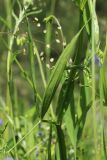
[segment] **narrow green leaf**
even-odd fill
[[[6,20],[2,17],[0,15],[0,21],[4,23],[5,26],[9,29],[10,29],[10,27]]]
[[[58,144],[58,142],[55,147],[55,160],[60,160],[60,154]]]
[[[83,19],[86,24],[87,21],[90,17],[89,7],[87,3],[86,2],[86,6],[83,11]],[[90,35],[91,33],[91,23],[87,23],[86,26],[87,33]]]
[[[50,124],[50,131],[49,135],[48,148],[48,160],[49,160],[53,159],[51,157],[51,146],[52,134],[52,124]]]
[[[83,111],[81,116],[77,123],[78,127],[79,125],[77,136],[78,142],[80,138],[81,138],[85,124],[86,120],[87,114],[89,110],[92,105],[92,101],[86,106],[86,110],[84,107],[84,111]]]
[[[91,17],[93,17],[93,22],[94,30],[95,42],[94,46],[95,44],[95,47],[97,47],[99,43],[99,28],[97,16],[96,11],[95,9],[97,8],[93,7],[93,3],[92,0],[88,0],[88,3]]]
[[[87,1],[88,0],[74,0],[74,3],[82,10],[83,10]]]
[[[74,83],[72,80],[72,84],[71,81],[72,77],[70,75],[69,79],[65,80],[65,82],[64,82],[60,91],[60,92],[58,100],[57,108],[56,109],[57,121],[60,122],[62,121],[63,115],[66,111],[69,104],[72,98],[73,91],[74,87]],[[71,83],[71,85],[69,84]]]
[[[64,130],[62,130],[60,125],[56,125],[57,134],[58,142],[59,149],[60,153],[60,160],[67,160],[66,151],[65,138],[63,131]]]
[[[106,146],[105,137],[104,128],[103,131],[103,144],[104,152],[105,160],[107,160],[107,153]]]
[[[74,125],[73,118],[72,119],[70,108],[71,107],[70,104],[64,116],[64,119],[67,130],[69,136],[72,144],[75,149],[76,143],[76,137]],[[74,107],[74,106],[73,105],[73,107]]]
[[[45,93],[44,98],[42,104],[41,118],[43,118],[48,109],[52,99],[58,86],[61,79],[66,65],[68,60],[69,60],[70,57],[73,57],[75,48],[77,43],[77,41],[80,35],[82,30],[80,30],[67,46],[62,53],[55,66],[55,68],[52,73],[49,80]]]
[[[81,11],[82,10],[83,10],[86,4],[87,0],[82,0],[80,4]]]
[[[100,89],[99,87],[100,91],[100,98],[101,104],[107,106],[107,85],[105,76],[105,72],[104,65],[106,57],[107,51],[107,34],[106,37],[106,42],[105,47],[103,53],[101,50],[101,55],[100,55],[102,58],[102,66],[100,68],[100,80],[99,85]]]
[[[105,77],[104,73],[105,74],[103,71],[103,89],[104,101],[104,105],[106,105],[107,107],[107,85]]]

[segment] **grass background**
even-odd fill
[[[15,60],[12,64],[12,86],[10,94],[7,82],[7,59],[9,43],[14,29],[15,21],[11,15],[12,9],[18,17],[19,13],[19,7],[17,1],[0,1],[0,50],[1,52],[0,57],[1,61],[0,66],[0,118],[3,122],[1,122],[0,143],[0,153],[1,159],[5,159],[11,157],[14,159],[32,159],[30,160],[37,159],[42,160],[47,159],[51,160],[56,159],[66,160],[77,159],[83,160],[88,159],[95,159],[94,155],[95,153],[94,146],[94,142],[92,126],[93,121],[91,109],[86,117],[85,123],[81,138],[78,142],[76,150],[71,144],[68,137],[69,133],[69,126],[66,127],[66,123],[68,124],[72,122],[67,117],[66,113],[64,123],[60,126],[54,126],[53,124],[49,123],[51,121],[51,116],[48,117],[49,122],[45,122],[41,123],[35,128],[34,133],[31,128],[39,121],[38,110],[41,106],[40,100],[38,97],[35,105],[35,86],[31,87],[27,81],[26,72],[31,80],[33,85],[36,84],[36,89],[42,99],[44,94],[45,86],[42,80],[37,59],[36,57],[33,65],[32,61],[32,43],[30,44],[32,41],[32,36],[30,36],[30,32],[31,32],[33,36],[33,40],[37,46],[44,72],[46,76],[46,82],[53,68],[62,51],[62,45],[56,41],[62,38],[60,34],[57,34],[58,30],[55,23],[53,25],[51,34],[51,27],[49,26],[43,21],[45,17],[49,16],[50,14],[54,14],[58,19],[62,28],[63,34],[64,35],[63,39],[68,44],[75,34],[77,33],[79,20],[79,16],[80,12],[79,7],[69,0],[66,1],[62,0],[57,1],[55,7],[51,10],[51,1],[34,1],[34,5],[29,7],[31,11],[33,7],[37,7],[37,10],[41,12],[37,14],[29,16],[30,31],[28,31],[27,21],[26,18],[22,21],[15,36],[15,37],[12,49],[14,54],[18,54],[17,59],[20,64],[18,63]],[[99,99],[101,88],[98,87],[100,80],[101,75],[98,63],[95,67],[96,73],[94,78],[96,77],[95,83],[97,83],[96,88],[96,93],[98,93],[98,97],[96,98],[97,126],[97,141],[98,145],[97,147],[99,159],[106,159],[107,156],[104,148],[106,148],[107,139],[102,137],[106,137],[107,133],[106,126],[107,114],[106,107],[101,108],[101,100]],[[107,27],[107,19],[106,14],[107,4],[106,0],[97,0],[96,9],[96,13],[97,13],[100,31],[100,44],[101,51],[105,46],[105,38]],[[81,101],[81,95],[82,91],[79,86],[79,81],[76,81],[75,85],[74,98],[74,104],[72,104],[76,109],[79,115],[75,114],[75,118],[81,115],[81,111],[79,101]],[[22,137],[30,133],[34,134],[28,136],[22,141],[13,149],[12,148]],[[52,105],[56,108],[57,104],[58,96],[56,92]],[[86,51],[87,46],[87,35],[84,35],[86,41],[82,44]],[[50,64],[48,55],[55,59],[54,62],[51,63]],[[81,77],[82,72],[77,73],[80,78],[80,82],[83,82],[82,75]],[[44,33],[47,27],[51,36]],[[106,57],[104,66],[105,70],[105,77],[106,75]],[[61,85],[65,81],[65,77],[62,78]],[[67,156],[62,152],[66,149],[67,151]],[[51,49],[46,45],[51,43]],[[60,92],[61,84],[57,90]],[[80,133],[81,131],[81,126],[84,124],[80,123]],[[49,69],[49,62],[52,69]],[[73,138],[74,140],[76,133],[74,133]],[[66,148],[58,146],[65,146],[66,142]],[[32,70],[32,67],[35,68],[35,71]],[[51,109],[51,115],[54,110]],[[62,156],[59,154],[60,152],[63,153]],[[102,113],[104,118],[102,120]],[[25,1],[19,1],[22,3]],[[105,93],[106,91],[106,85],[105,87]],[[5,130],[2,134],[2,132],[5,128]],[[104,136],[102,135],[104,130]],[[102,125],[101,120],[104,124]],[[106,156],[104,157],[104,152]],[[23,69],[19,66],[23,67]],[[35,76],[33,77],[33,73]],[[83,101],[80,103],[84,103]]]

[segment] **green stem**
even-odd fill
[[[46,47],[45,46],[46,56],[46,64],[49,64],[50,63],[49,59],[50,59],[51,50],[51,46],[52,34],[52,24],[51,23],[47,23],[46,25],[46,29],[47,33],[46,31],[45,43]],[[51,3],[51,7],[49,13],[48,11],[47,16],[52,15],[54,15],[55,9],[56,0],[53,0],[49,3]],[[50,108],[51,110],[51,115],[53,118],[54,120],[55,118],[55,117],[52,105],[52,103]],[[50,71],[46,69],[46,76],[47,78],[46,79],[48,80],[50,72]],[[49,45],[49,48],[46,46]]]
[[[34,45],[34,50],[35,48],[34,53],[36,55],[39,67],[42,79],[44,87],[45,89],[46,87],[46,81],[43,68],[39,54],[37,48],[35,44]]]
[[[27,81],[31,87],[32,89],[33,87],[33,86],[32,82],[29,77],[28,75],[23,68],[17,59],[15,59],[15,61],[21,71],[24,75]],[[41,103],[42,99],[41,96],[37,93],[37,97],[40,101]]]
[[[46,25],[46,29],[47,33],[46,31],[45,41],[46,45],[49,44],[50,46],[48,49],[47,45],[45,49],[46,53],[46,63],[49,63],[49,60],[51,52],[51,47],[52,33],[52,24],[51,23],[47,23]],[[51,4],[50,3],[51,7],[49,12],[47,12],[47,17],[50,15],[54,15],[55,7],[56,0],[53,0],[50,2]]]
[[[94,58],[95,54],[95,33],[94,18],[94,13],[96,2],[96,0],[93,0],[92,9],[92,102],[93,100],[92,109],[93,123],[93,129],[94,141],[95,155],[95,160],[98,160],[99,159],[97,145],[97,129],[96,114],[96,97],[95,99],[96,91],[96,87],[95,83],[96,85],[95,78],[96,80],[95,66],[95,62]]]
[[[34,152],[36,148],[41,146],[43,142],[42,140],[38,145],[36,145],[29,150],[24,156],[25,157],[29,156],[32,152]]]
[[[10,73],[8,72],[10,72],[9,68],[10,60],[11,62],[10,58],[10,54],[11,54],[10,50],[8,51],[7,66],[7,77],[8,81],[7,90],[7,106],[10,107],[9,109],[11,117],[12,117],[12,121],[13,120],[13,116],[12,103],[12,97],[10,93],[12,91],[10,91],[9,76]],[[5,0],[5,3],[7,15],[7,21],[10,29],[12,29],[12,9],[11,0]],[[14,35],[13,34],[10,38],[8,35],[8,40],[9,48],[13,47],[12,46],[12,44],[14,40],[12,39],[14,39]],[[15,127],[12,128],[12,133],[14,145],[16,144],[15,135]],[[18,160],[17,148],[15,148],[15,152],[16,160]]]
[[[28,136],[33,132],[35,128],[39,125],[41,121],[40,121],[36,123],[29,132],[20,139],[11,149],[7,151],[9,153],[19,144]]]

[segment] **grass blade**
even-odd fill
[[[62,130],[60,125],[56,125],[57,134],[58,140],[59,149],[60,153],[60,160],[67,160],[66,151],[65,138],[63,131],[64,130]]]
[[[64,116],[64,119],[67,130],[69,136],[72,144],[75,149],[76,143],[76,137],[74,125],[73,118],[72,119],[70,108],[72,106],[69,106]],[[74,107],[74,106],[73,105],[73,107]]]
[[[73,81],[71,85],[70,85],[72,77],[70,76],[68,80],[65,80],[65,82],[63,84],[59,95],[57,108],[56,109],[57,121],[60,122],[62,121],[63,115],[65,111],[66,111],[69,104],[71,100],[74,88],[74,83]]]
[[[107,160],[107,155],[106,144],[105,139],[104,128],[103,131],[103,144],[104,152],[105,160]]]
[[[50,124],[50,132],[49,136],[48,149],[48,160],[49,160],[53,159],[51,157],[51,145],[52,133],[52,124]]]
[[[79,37],[81,33],[82,30],[80,30],[67,46],[62,53],[55,66],[55,68],[52,73],[49,80],[46,91],[45,92],[44,98],[42,104],[41,118],[43,118],[48,109],[52,99],[58,86],[63,74],[63,72],[67,63],[67,62],[71,56],[72,57],[73,57],[75,48]]]

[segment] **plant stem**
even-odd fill
[[[40,121],[36,123],[29,132],[20,139],[9,151],[6,151],[9,153],[19,144],[28,136],[33,132],[35,128],[39,125],[41,121]]]
[[[50,59],[51,50],[51,46],[52,32],[52,24],[51,23],[47,23],[46,26],[46,31],[47,31],[45,39],[45,43],[46,47],[45,46],[46,56],[46,64],[49,64],[50,63],[49,59]],[[51,7],[49,13],[48,11],[47,16],[52,15],[54,15],[55,8],[56,0],[53,0],[49,3],[51,3]],[[55,118],[55,117],[52,105],[52,103],[50,109],[51,107],[50,111],[51,109],[51,115],[53,118],[54,120]],[[47,68],[46,71],[46,79],[48,80],[50,72]],[[46,46],[49,45],[49,48]]]
[[[12,104],[10,92],[12,91],[10,91],[9,82],[9,75],[10,73],[9,72],[10,54],[11,51],[9,49],[8,53],[7,64],[7,77],[8,81],[7,88],[7,106],[11,108],[8,108],[8,110],[10,113],[10,115],[13,121],[13,117]],[[10,29],[12,29],[12,7],[11,0],[5,0],[5,4],[6,10],[7,14],[6,12],[7,16],[7,21]],[[12,36],[8,36],[8,40],[9,48],[11,48],[14,35],[10,35]],[[15,127],[14,128],[13,126],[12,131],[13,138],[14,146],[16,142],[15,137],[15,131],[14,133]],[[15,148],[15,152],[16,160],[18,160],[17,148]]]
[[[96,77],[95,68],[95,62],[94,58],[95,54],[95,33],[94,18],[94,13],[96,2],[96,0],[93,0],[92,9],[92,103],[93,101],[92,108],[93,122],[93,127],[94,141],[95,156],[95,160],[98,160],[99,159],[97,147],[97,129],[96,114],[96,96],[95,98],[96,92],[96,87],[95,83],[96,85],[95,81]]]

